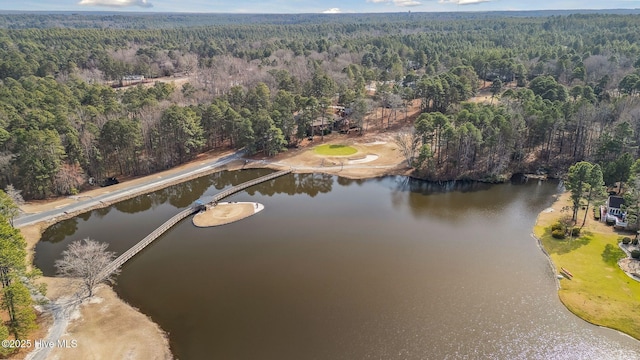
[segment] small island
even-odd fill
[[[207,208],[206,210],[196,214],[193,218],[193,224],[198,227],[210,227],[223,225],[235,222],[256,214],[264,209],[264,205],[252,202],[224,202]]]

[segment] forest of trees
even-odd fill
[[[313,126],[320,118],[323,124],[334,119],[333,105],[343,106],[350,124],[363,133],[368,116],[378,107],[389,114],[417,106],[420,113],[394,130],[396,142],[416,177],[434,180],[466,179],[501,180],[511,173],[540,171],[554,175],[567,175],[567,188],[573,192],[573,220],[577,220],[577,209],[603,193],[602,183],[623,187],[631,224],[640,225],[640,13],[614,10],[610,13],[525,12],[448,14],[272,15],[121,14],[0,14],[0,189],[0,253],[1,303],[9,319],[0,325],[1,338],[22,338],[36,326],[32,295],[41,291],[31,281],[37,274],[26,267],[26,242],[12,224],[22,200],[73,194],[108,177],[145,175],[179,165],[208,150],[241,149],[271,157],[314,135]],[[314,194],[331,190],[332,176],[304,174],[290,191]],[[122,87],[132,74],[151,80],[145,84]],[[200,195],[187,189],[178,199],[186,206]],[[139,200],[150,208],[157,199],[142,196]],[[481,101],[469,101],[481,92],[486,98]]]
[[[148,15],[42,14],[0,15],[0,32],[0,188],[12,185],[28,199],[76,193],[92,178],[98,182],[106,177],[144,175],[180,164],[209,149],[232,148],[272,156],[308,137],[315,119],[331,119],[331,104],[349,107],[351,121],[359,127],[374,107],[404,109],[412,103],[421,105],[407,156],[417,175],[429,179],[498,179],[506,173],[541,170],[554,174],[564,174],[570,165],[583,160],[599,164],[608,185],[629,178],[631,166],[639,156],[640,110],[640,22],[637,14],[565,14],[546,16],[534,13],[409,14],[370,14],[354,16],[292,15],[236,15],[233,21],[211,15]],[[114,88],[129,75],[141,75],[148,79],[177,75],[189,81],[177,86],[166,82],[122,88]],[[467,103],[482,87],[491,90],[490,104]],[[369,95],[365,87],[377,82],[377,94]]]
[[[36,313],[34,307],[34,297],[44,295],[44,287],[35,285],[33,281],[40,274],[40,270],[27,270],[27,256],[26,243],[19,230],[12,226],[12,219],[18,214],[18,205],[22,200],[21,193],[10,186],[6,192],[0,190],[0,279],[2,286],[0,292],[1,296],[0,307],[7,316],[7,321],[0,322],[0,340],[8,339],[10,334],[12,339],[26,339],[28,334],[36,328]],[[20,347],[16,346],[0,346],[0,356],[5,357]]]

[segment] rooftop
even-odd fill
[[[619,208],[624,204],[624,200],[622,197],[618,196],[609,196],[608,201],[608,207],[613,208]]]

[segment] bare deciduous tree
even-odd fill
[[[108,280],[113,276],[117,274],[118,269],[105,278],[102,273],[106,266],[112,262],[115,257],[115,253],[106,250],[109,244],[96,241],[86,237],[85,239],[71,243],[66,250],[62,252],[63,258],[56,261],[55,264],[59,275],[64,276],[81,279],[85,289],[88,293],[88,297],[91,297],[96,286],[101,282]]]
[[[77,74],[79,78],[86,82],[90,84],[99,83],[104,83],[105,80],[104,73],[100,70],[96,68],[85,68],[78,71]]]
[[[12,184],[8,184],[5,189],[5,193],[12,199],[14,203],[18,206],[24,205],[25,202],[21,194],[22,191],[15,188]]]
[[[394,137],[394,141],[398,146],[406,161],[408,166],[411,167],[413,166],[413,161],[415,157],[420,142],[420,138],[413,129],[410,131],[404,131],[397,133]]]
[[[197,54],[187,53],[177,58],[177,66],[180,71],[184,72],[184,74],[188,76],[195,72],[198,68],[198,64],[199,62]]]
[[[68,164],[64,164],[60,168],[53,181],[53,185],[57,193],[67,195],[72,195],[77,193],[82,185],[86,182],[86,177],[82,169],[79,164],[70,165]]]
[[[116,49],[108,51],[109,55],[115,60],[121,61],[125,63],[134,63],[137,50],[138,50],[139,46],[131,46],[129,47]]]
[[[19,215],[20,211],[19,207],[9,195],[4,192],[5,191],[0,190],[0,217],[4,216],[8,219],[11,226],[14,226],[13,219]],[[0,238],[2,242],[6,239]]]
[[[25,203],[20,190],[15,189],[13,185],[10,184],[5,187],[5,194],[0,193],[0,214],[4,215],[8,218],[12,227],[14,224],[14,218],[18,216],[21,211],[20,206]]]

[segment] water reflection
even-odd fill
[[[66,238],[75,234],[78,228],[78,219],[79,218],[75,217],[70,219],[64,220],[53,225],[48,228],[47,230],[49,233],[46,239],[48,241],[54,243],[60,242]]]
[[[314,197],[321,193],[325,194],[331,192],[335,177],[331,175],[320,173],[305,173],[303,174],[294,174],[280,178],[271,180],[258,186],[250,187],[245,191],[251,196],[258,194],[270,197],[277,194],[285,194],[289,195],[304,194]]]
[[[337,177],[337,183],[342,186],[348,186],[354,184],[361,186],[363,183],[368,180],[358,179],[352,179],[341,177]],[[368,181],[374,181],[376,180],[372,179]]]
[[[91,214],[99,218],[102,218],[108,215],[111,210],[111,207],[107,207],[103,208],[97,209],[90,213],[93,213]]]
[[[535,208],[541,206],[547,199],[545,195],[549,186],[555,186],[560,192],[561,186],[555,181],[545,182],[541,180],[529,181],[513,181],[506,184],[501,184],[502,191],[495,191],[496,185],[484,183],[465,181],[431,182],[405,177],[393,177],[394,186],[390,190],[392,205],[398,210],[406,208],[410,209],[413,216],[417,218],[432,217],[461,224],[467,220],[466,216],[481,211],[489,213],[498,213],[511,206],[513,202],[513,192],[525,187],[531,196],[522,197],[522,201],[526,203],[526,207]]]
[[[198,229],[185,220],[125,266],[116,286],[119,295],[157,321],[170,334],[172,350],[179,359],[498,359],[631,359],[640,356],[639,343],[614,332],[589,325],[566,311],[558,300],[554,278],[547,261],[529,234],[537,213],[550,203],[558,185],[551,183],[508,184],[493,186],[482,184],[450,184],[435,186],[400,177],[388,177],[369,180],[352,180],[319,174],[291,174],[235,194],[234,199],[262,202],[267,208],[260,214],[221,228]],[[269,170],[247,171],[215,174],[188,186],[170,189],[151,196],[152,210],[130,213],[107,211],[102,219],[93,216],[87,221],[77,221],[77,231],[70,238],[95,234],[121,252],[176,212],[176,206],[188,203],[168,200],[173,196],[210,197],[227,187],[266,174]],[[48,267],[62,251],[58,243],[41,242],[37,266]],[[144,201],[127,204],[132,209],[150,204]]]
[[[139,212],[145,211],[151,209],[155,202],[156,204],[164,202],[158,200],[158,196],[154,196],[150,194],[151,195],[147,195],[139,196],[134,198],[129,201],[123,201],[115,204],[114,208],[124,213],[133,214]]]
[[[177,212],[175,209],[181,209],[190,206],[197,200],[201,199],[206,202],[222,190],[268,174],[274,171],[267,169],[252,169],[240,171],[224,171],[173,186],[154,192],[116,203],[112,206],[91,211],[53,225],[45,231],[36,247],[35,263],[47,275],[54,275],[53,264],[55,255],[66,249],[70,242],[88,237],[101,241],[115,243],[109,237],[111,231],[90,231],[91,226],[79,230],[78,220],[102,219],[119,223],[120,230],[126,234],[117,244],[113,244],[109,249],[119,255]],[[327,174],[292,174],[280,179],[275,179],[261,185],[249,188],[244,191],[252,197],[257,194],[270,197],[278,194],[292,195],[305,194],[313,198],[320,193],[327,193],[331,192],[335,177]],[[156,211],[157,215],[150,220],[143,214],[150,210]],[[354,180],[338,180],[344,185],[352,184]],[[118,212],[111,212],[114,208]]]
[[[76,217],[85,221],[89,220],[90,216],[91,218],[91,214],[90,212],[86,212],[86,213],[81,214]]]
[[[193,204],[196,200],[200,199],[206,190],[211,184],[212,179],[209,177],[202,177],[176,186],[170,187],[168,192],[169,203],[177,208],[185,208]]]
[[[464,193],[469,192],[488,190],[493,186],[490,184],[472,181],[449,181],[431,182],[409,177],[395,177],[395,181],[397,185],[397,190],[418,193],[425,195],[458,192]]]
[[[301,194],[305,194],[313,198],[320,193],[329,193],[332,189],[334,180],[334,176],[320,173],[312,173],[308,174],[296,174],[292,177],[286,177],[290,181],[282,182],[275,182],[270,187],[271,189],[266,191],[262,190],[260,192],[261,194],[269,196],[280,193],[284,193],[290,195]]]

